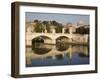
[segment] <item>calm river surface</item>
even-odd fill
[[[53,45],[41,43],[35,43],[34,42],[33,47],[26,47],[26,67],[32,67],[47,66],[54,66],[69,65],[76,65],[89,64],[89,48],[88,46],[80,45],[64,44],[59,44]]]

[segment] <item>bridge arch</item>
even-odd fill
[[[46,39],[51,39],[52,41],[51,37],[50,37],[43,35],[38,35],[40,36],[33,37],[32,40],[37,38]]]
[[[67,36],[61,36],[63,35],[59,36],[55,39],[61,38],[65,38],[69,39],[69,37]]]
[[[33,46],[32,45],[32,40],[38,38],[38,37],[42,37],[43,40],[45,40],[45,43],[56,44],[57,40],[61,39],[59,38],[64,38],[68,40],[69,40],[73,37],[69,34],[63,34],[57,33],[59,34],[46,33],[31,33],[33,34],[28,34],[26,35],[26,39],[27,45]],[[66,41],[66,40],[65,39],[65,41]],[[51,41],[52,41],[52,42],[51,43]]]
[[[36,36],[38,37],[34,37],[32,40],[32,48],[34,51],[34,53],[43,55],[44,54],[49,53],[47,52],[51,51],[52,47],[51,45],[43,44],[46,43],[51,43],[52,41],[52,39],[50,37],[46,36]]]
[[[35,42],[48,43],[48,44],[52,42],[52,39],[51,38],[47,36],[41,35],[42,36],[37,36],[32,39],[32,44]]]
[[[56,38],[56,43],[59,42],[64,43],[70,41],[70,38],[66,36],[60,36]]]

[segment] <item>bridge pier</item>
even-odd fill
[[[62,33],[65,33],[65,28],[62,28]]]
[[[53,55],[52,58],[53,60],[56,59],[55,55]]]
[[[26,45],[28,46],[32,46],[32,40],[26,40]]]
[[[27,32],[26,35],[26,45],[28,46],[32,46],[32,39],[33,39],[40,36],[45,36],[49,37],[47,38],[48,39],[44,38],[44,43],[51,44],[56,44],[56,39],[60,37],[61,36],[63,36],[68,37],[68,41],[66,42],[74,42],[72,41],[73,39],[75,43],[76,42],[79,43],[77,42],[83,43],[87,43],[88,42],[88,38],[89,36],[88,35],[84,35],[72,34],[58,33],[31,33]]]
[[[52,44],[56,44],[56,40],[54,39],[52,39]]]

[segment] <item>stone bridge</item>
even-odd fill
[[[42,36],[48,37],[51,41],[51,44],[56,44],[56,39],[62,36],[63,36],[69,39],[69,43],[70,42],[73,40],[79,41],[80,40],[82,42],[87,42],[88,40],[88,35],[74,34],[60,33],[26,33],[26,45],[31,46],[32,44],[32,39]]]

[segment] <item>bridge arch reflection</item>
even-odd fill
[[[46,36],[39,36],[33,39],[32,40],[32,51],[33,49],[34,53],[41,54],[45,54],[49,52],[52,48],[52,46],[48,45],[47,47],[46,43],[48,43],[46,42],[51,43],[52,40],[50,40],[52,39]]]

